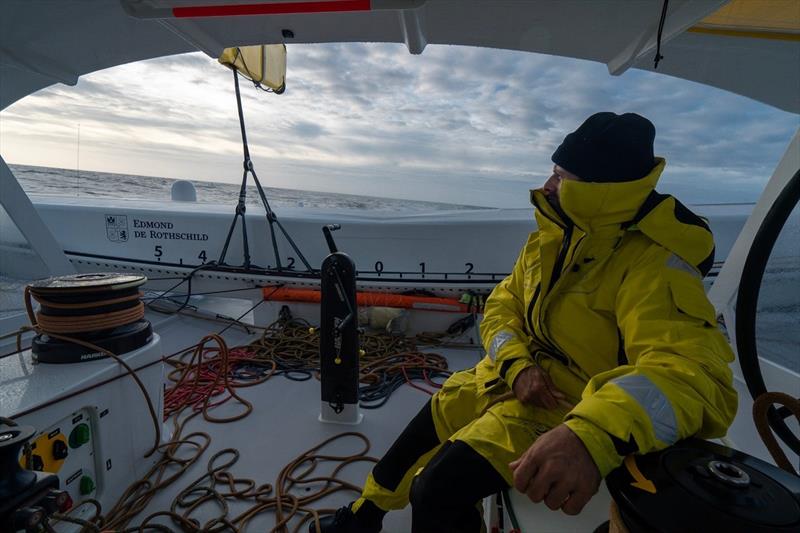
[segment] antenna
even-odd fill
[[[76,182],[77,190],[77,196],[79,196],[80,188],[80,123],[78,123],[77,136],[77,147],[76,166],[76,170],[77,184]]]

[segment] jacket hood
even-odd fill
[[[713,265],[714,251],[713,236],[706,221],[695,214],[674,197],[656,192],[655,187],[666,164],[665,158],[656,158],[656,164],[649,174],[638,180],[623,182],[610,182],[604,183],[567,180],[562,182],[559,195],[561,212],[550,205],[541,189],[531,190],[531,199],[536,209],[550,219],[565,224],[571,222],[588,235],[616,233],[622,230],[639,231],[670,251],[705,275]]]
[[[713,235],[706,219],[700,217],[671,195],[661,194],[652,190],[627,228],[630,231],[640,231],[699,271],[702,277],[706,276],[713,266],[715,251]]]
[[[560,194],[560,203],[563,210],[573,223],[587,233],[593,233],[607,226],[618,226],[633,219],[639,209],[655,186],[667,162],[660,157],[650,173],[638,180],[623,182],[593,182],[565,180],[561,183]]]

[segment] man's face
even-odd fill
[[[579,177],[571,173],[558,165],[554,165],[551,175],[544,184],[542,188],[549,202],[556,207],[560,207],[560,189],[561,185],[564,180],[572,180],[581,181]]]

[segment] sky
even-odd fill
[[[636,112],[649,118],[657,126],[655,153],[668,159],[658,190],[676,195],[686,203],[755,202],[800,123],[799,117],[738,95],[683,80],[636,70],[612,78],[603,64],[515,51],[429,45],[421,55],[410,55],[403,44],[342,44],[289,45],[287,87],[283,95],[264,93],[244,80],[242,94],[251,154],[261,184],[276,187],[499,207],[528,207],[528,189],[542,184],[553,165],[549,158],[564,136],[595,111]],[[119,66],[82,77],[74,88],[59,84],[35,93],[0,112],[0,152],[8,163],[209,181],[240,183],[242,151],[231,71],[200,52]]]

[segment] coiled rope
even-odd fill
[[[111,329],[131,323],[144,318],[144,305],[139,298],[143,295],[136,289],[111,292],[103,288],[85,288],[78,293],[73,289],[59,291],[49,287],[45,293],[27,285],[24,292],[26,310],[32,325],[50,333],[67,335],[85,333]],[[33,309],[32,298],[40,304],[40,310],[35,313]],[[96,299],[101,295],[103,299]]]
[[[374,409],[384,405],[394,391],[405,383],[429,395],[442,385],[437,381],[450,376],[447,359],[439,354],[419,351],[413,339],[382,333],[360,333],[359,340],[362,352],[360,356],[360,384],[359,391],[360,407],[367,409]],[[271,374],[283,375],[290,379],[303,381],[319,374],[319,332],[303,319],[293,318],[286,312],[282,312],[282,316],[263,331],[261,337],[247,347],[250,365],[262,365],[266,361],[275,364]],[[247,363],[241,368],[249,369]],[[428,389],[416,383],[423,383]],[[259,368],[251,368],[257,373]]]

